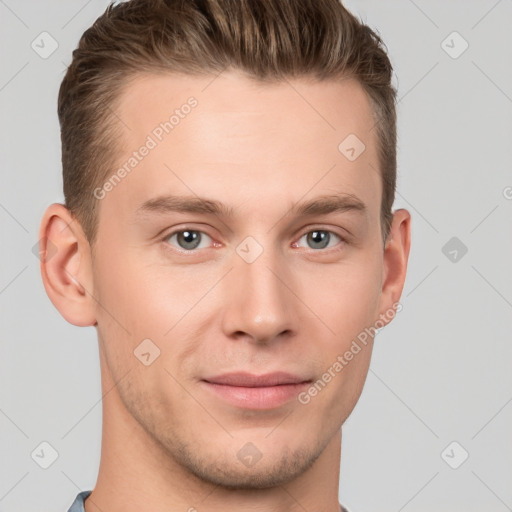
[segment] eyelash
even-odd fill
[[[304,232],[298,237],[297,242],[293,242],[294,245],[305,236],[313,232],[318,231],[333,235],[339,239],[337,246],[319,249],[306,248],[306,251],[312,253],[330,253],[342,250],[344,246],[349,244],[347,239],[339,234],[331,230],[319,228],[313,228]],[[186,231],[190,231],[204,235],[213,240],[212,237],[205,232],[201,230],[186,226],[165,235],[161,240],[164,244],[166,249],[175,253],[191,255],[197,254],[201,249],[195,249],[187,250],[174,246],[170,249],[169,239],[175,235]]]

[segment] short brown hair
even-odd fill
[[[103,182],[116,164],[116,119],[114,108],[123,88],[140,73],[182,72],[189,75],[218,74],[228,68],[239,70],[258,81],[278,81],[288,78],[308,76],[321,80],[356,78],[370,99],[377,132],[379,161],[383,187],[380,221],[383,240],[387,239],[391,223],[396,181],[396,91],[391,83],[392,67],[380,36],[346,10],[339,0],[130,0],[116,5],[110,4],[106,10],[82,36],[60,87],[58,102],[58,112],[61,130],[64,197],[66,206],[80,223],[91,246],[96,237],[98,200],[92,191]]]

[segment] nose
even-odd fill
[[[296,331],[294,323],[297,319],[297,301],[293,293],[293,277],[288,267],[279,254],[267,248],[255,261],[249,262],[235,252],[233,256],[233,268],[223,283],[224,303],[222,325],[225,335],[232,339],[246,339],[254,343],[270,343],[275,340],[293,335]]]

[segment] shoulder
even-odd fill
[[[91,494],[92,490],[87,490],[79,493],[76,497],[74,501],[68,511],[69,512],[85,512],[84,504],[84,500]]]

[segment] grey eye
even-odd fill
[[[168,237],[169,242],[172,243],[173,238],[175,241],[174,245],[178,245],[179,248],[186,250],[193,250],[198,248],[203,240],[203,238],[209,239],[210,237],[204,233],[200,231],[194,230],[183,230],[175,232]]]
[[[332,240],[336,241],[336,239],[341,240],[339,236],[332,232],[325,230],[314,230],[308,233],[307,233],[300,238],[306,237],[306,241],[309,247],[315,249],[323,249],[329,246],[329,245]]]

